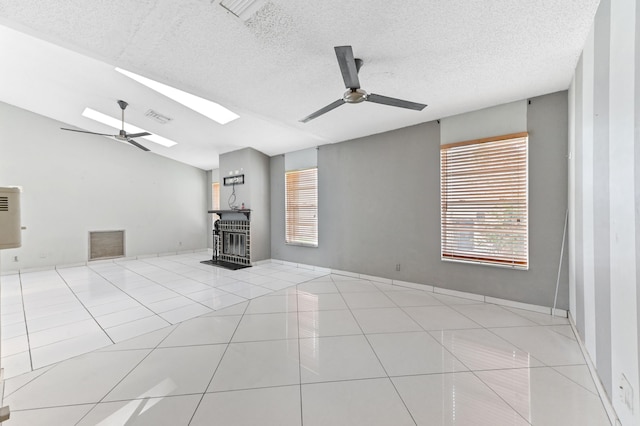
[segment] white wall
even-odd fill
[[[638,261],[640,212],[637,208],[640,165],[637,160],[640,141],[637,118],[640,101],[639,91],[640,37],[640,13],[636,0],[602,0],[592,30],[575,73],[570,100],[570,116],[574,117],[570,131],[575,138],[570,164],[570,203],[572,226],[572,246],[570,290],[572,302],[572,316],[623,425],[640,425],[640,387],[638,345],[639,318],[638,309]],[[621,400],[619,386],[623,374],[633,386],[633,409],[628,408]],[[608,247],[608,251],[602,252],[602,247]]]
[[[79,263],[88,261],[88,232],[95,230],[126,230],[126,256],[132,256],[207,248],[207,191],[210,186],[206,178],[206,172],[104,137],[79,134],[59,130],[64,124],[0,102],[1,131],[0,146],[0,185],[22,185],[22,224],[28,228],[23,233],[23,247],[1,251],[3,271]],[[12,260],[18,255],[18,263]]]

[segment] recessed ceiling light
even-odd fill
[[[83,116],[119,130],[120,130],[123,123],[119,120],[111,117],[89,108],[85,108],[82,114]],[[171,147],[177,144],[177,142],[168,139],[157,135],[153,135],[142,137],[145,139],[164,146],[167,147]],[[146,132],[148,131],[125,122],[124,125],[124,130],[128,133],[139,133]]]
[[[150,79],[120,68],[115,68],[116,71],[152,89],[197,112],[221,124],[225,124],[239,118],[239,115],[216,103]]]

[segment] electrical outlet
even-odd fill
[[[624,403],[630,411],[632,414],[634,410],[633,402],[634,400],[634,391],[630,383],[627,379],[624,374],[621,374],[619,388],[619,394],[620,402]]]
[[[395,271],[396,269],[396,271],[400,271],[401,269],[401,264],[399,263],[397,264],[396,265]]]

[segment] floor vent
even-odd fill
[[[89,260],[108,259],[112,258],[125,257],[125,230],[120,230],[118,231],[89,231]]]

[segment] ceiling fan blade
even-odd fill
[[[142,132],[140,133],[131,134],[127,134],[125,135],[129,138],[143,137],[145,136],[149,136],[152,134],[148,132]]]
[[[135,146],[144,151],[149,151],[151,150],[147,148],[140,144],[136,142],[131,139],[127,139],[127,142]]]
[[[351,89],[359,89],[360,85],[358,75],[358,70],[351,46],[336,46],[334,48],[346,88]]]
[[[307,123],[307,122],[316,118],[340,106],[346,102],[342,99],[339,99],[315,112],[300,120],[299,121],[303,123]]]
[[[371,93],[367,95],[366,101],[387,105],[392,106],[410,109],[420,111],[424,109],[427,105],[389,97],[384,96]]]
[[[60,128],[63,130],[76,132],[89,134],[105,136],[113,137],[115,135],[111,134],[106,134],[93,132],[80,130],[65,128]]]

